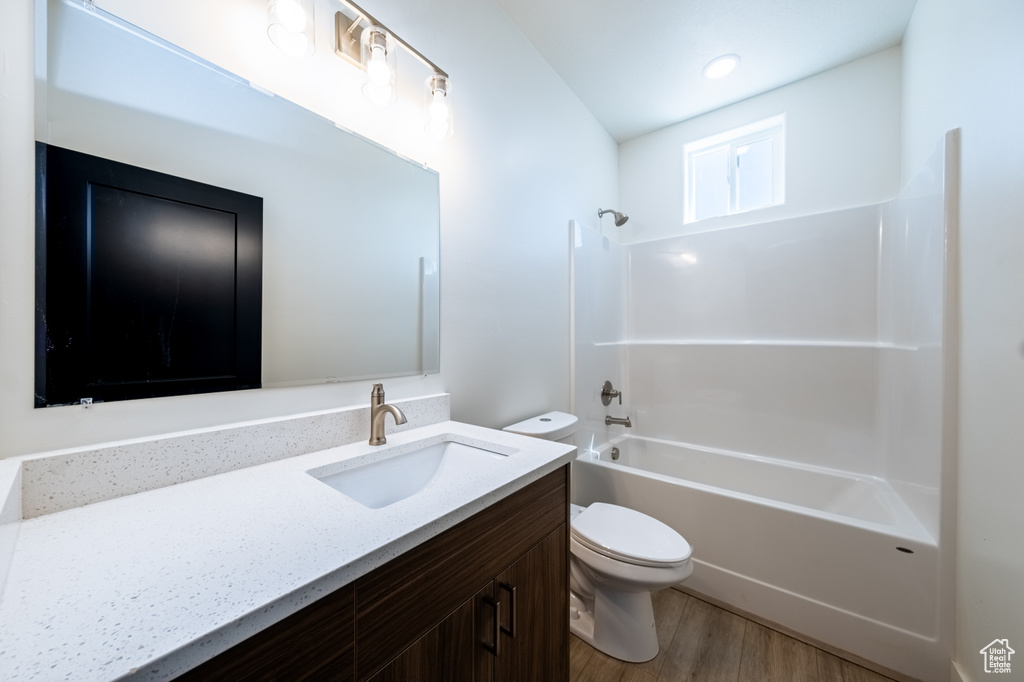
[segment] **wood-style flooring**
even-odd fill
[[[890,678],[881,675],[689,595],[670,588],[654,593],[653,598],[660,648],[657,658],[641,664],[625,663],[597,651],[575,636],[571,636],[570,661],[570,682],[893,682]]]

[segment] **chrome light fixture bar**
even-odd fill
[[[386,104],[395,100],[397,91],[395,45],[399,45],[433,72],[426,80],[426,108],[425,130],[436,138],[443,139],[452,136],[452,88],[450,79],[447,73],[358,5],[350,0],[339,0],[344,9],[335,13],[335,53],[367,74],[367,81],[363,88],[364,95],[376,104]]]
[[[362,31],[374,27],[384,31],[408,52],[439,75],[447,79],[449,75],[413,47],[359,6],[349,0],[339,0],[347,11],[339,11],[335,13],[336,33],[336,41],[335,50],[337,54],[359,68],[364,68],[361,59],[361,49]]]

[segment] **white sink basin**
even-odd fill
[[[314,471],[308,472],[321,481],[366,507],[376,509],[388,506],[428,489],[445,485],[484,471],[508,458],[503,454],[450,441],[445,441],[410,452],[380,460],[321,477]]]

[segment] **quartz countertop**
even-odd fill
[[[116,680],[131,675],[150,680],[168,680],[210,658],[571,461],[575,447],[449,421],[389,435],[387,445],[376,447],[359,442],[17,522],[14,549],[0,603],[0,680]],[[368,509],[306,473],[326,466],[332,471],[406,452],[446,439],[495,450],[509,456],[483,473],[425,491],[381,509]]]

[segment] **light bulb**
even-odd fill
[[[302,32],[305,28],[307,19],[306,14],[300,3],[295,0],[279,0],[275,6],[277,21],[287,30],[293,32]]]
[[[432,96],[432,100],[428,108],[429,117],[432,123],[438,123],[443,122],[447,125],[447,121],[449,114],[449,108],[446,101],[446,95],[444,91],[439,89],[434,89]]]
[[[381,46],[373,46],[371,49],[371,54],[369,62],[366,69],[369,80],[374,84],[380,87],[388,85],[391,80],[391,72],[386,59],[386,50]]]
[[[430,135],[439,139],[444,139],[452,135],[452,112],[451,83],[447,76],[437,72],[428,78],[426,82],[425,100],[426,112],[425,131]]]
[[[268,4],[268,35],[273,44],[291,57],[306,57],[312,55],[314,51],[311,15],[312,8],[304,4],[304,0],[270,0]]]

